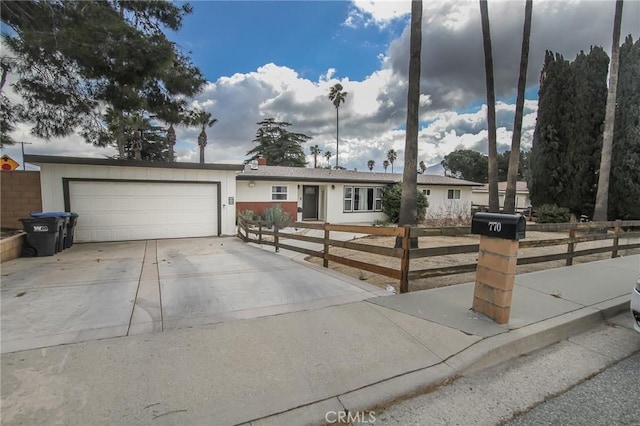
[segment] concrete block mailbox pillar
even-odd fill
[[[526,219],[520,215],[485,213],[475,213],[472,219],[472,233],[481,235],[480,239],[478,260],[472,309],[487,316],[499,324],[506,324],[509,320],[517,258],[519,240],[525,237],[526,227]]]

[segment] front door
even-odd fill
[[[318,200],[319,186],[311,186],[303,185],[303,205],[302,220],[318,220]]]

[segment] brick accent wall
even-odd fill
[[[236,202],[236,211],[239,213],[245,210],[251,210],[258,215],[262,215],[265,209],[273,206],[279,204],[284,211],[289,213],[293,221],[297,221],[297,202],[275,201],[270,202]]]
[[[2,228],[22,229],[22,224],[18,219],[29,217],[29,213],[33,211],[41,211],[42,207],[40,177],[40,171],[2,171],[0,174],[1,210],[0,214]]]

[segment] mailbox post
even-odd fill
[[[520,239],[525,238],[526,222],[524,216],[511,214],[479,213],[473,215],[471,233],[480,235],[479,251],[473,302],[473,310],[487,316],[500,324],[508,323],[509,319],[519,243]]]

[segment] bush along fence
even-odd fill
[[[420,279],[474,272],[477,266],[477,262],[457,264],[452,266],[411,270],[411,261],[416,259],[478,252],[479,244],[458,245],[424,248],[411,248],[411,239],[432,236],[462,236],[470,234],[470,227],[452,227],[432,228],[408,227],[383,227],[296,222],[290,225],[296,229],[322,230],[324,237],[315,237],[288,232],[275,226],[268,226],[265,221],[248,219],[238,216],[238,236],[242,241],[274,246],[276,253],[280,248],[297,252],[323,259],[323,266],[328,267],[330,261],[399,280],[399,289],[401,293],[410,292],[410,281]],[[610,252],[612,258],[618,257],[619,251],[636,249],[640,248],[640,242],[629,242],[640,237],[640,220],[633,221],[621,221],[527,225],[527,232],[542,232],[567,233],[567,237],[535,240],[520,240],[519,249],[559,246],[566,246],[565,252],[518,258],[517,264],[521,265],[563,260],[568,267],[576,257]],[[344,241],[330,237],[332,232],[352,233],[364,236],[400,237],[402,241],[401,248],[393,248],[352,241]],[[333,246],[373,255],[370,263],[332,254],[330,251]],[[577,243],[612,240],[612,244],[588,249],[577,250]],[[375,257],[380,255],[397,259],[397,268],[382,266],[375,262]],[[293,240],[311,243],[306,247],[282,241]],[[626,244],[621,244],[620,238],[627,240]],[[308,248],[322,246],[321,250]]]

